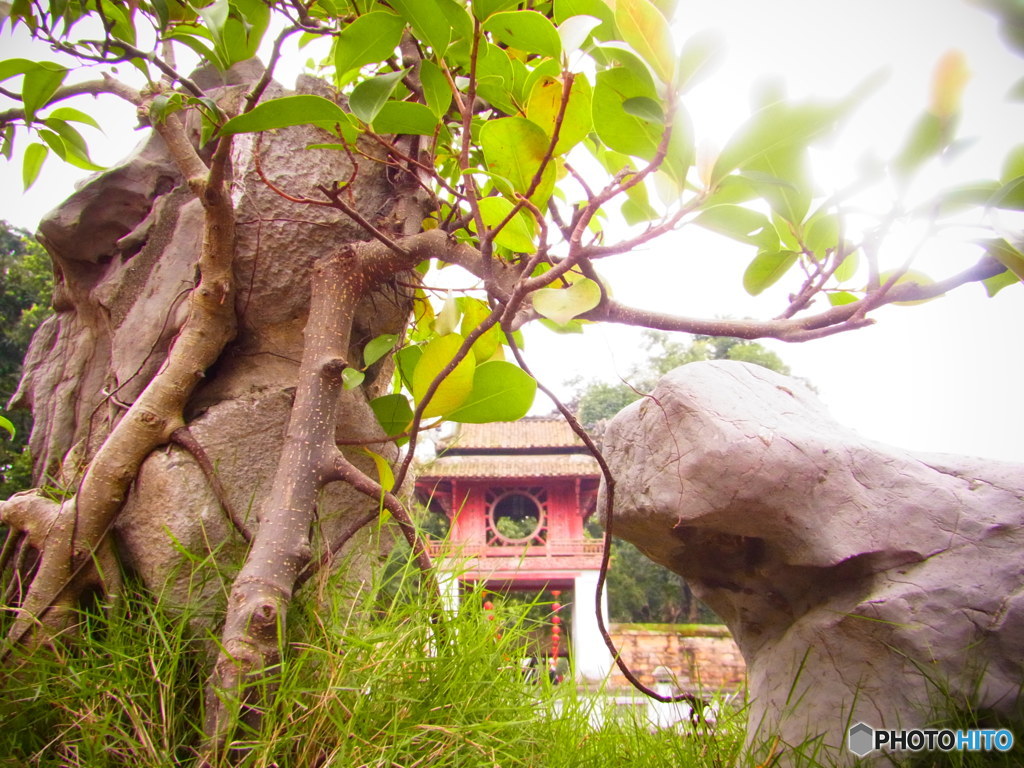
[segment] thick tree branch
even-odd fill
[[[91,95],[95,96],[105,94],[114,95],[136,106],[142,104],[142,97],[140,92],[109,76],[105,75],[102,80],[92,80],[60,87],[47,102],[47,106],[80,95]],[[16,120],[25,120],[25,111],[19,107],[0,112],[0,126]]]
[[[865,317],[866,313],[887,304],[933,299],[963,285],[983,280],[1005,271],[1005,267],[987,255],[972,267],[944,280],[925,286],[910,282],[884,286],[853,303],[837,306],[810,316],[764,320],[710,320],[683,316],[626,306],[607,298],[601,306],[583,316],[590,320],[599,320],[660,330],[715,336],[728,336],[746,339],[773,338],[788,342],[805,341],[872,324],[873,320]]]

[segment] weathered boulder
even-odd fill
[[[53,259],[55,274],[54,312],[33,338],[14,404],[31,408],[36,422],[30,440],[37,482],[75,488],[81,468],[158,371],[185,318],[203,236],[203,209],[185,184],[160,136],[152,132],[124,162],[91,178],[40,223],[40,237]],[[315,263],[367,234],[338,209],[296,203],[268,187],[259,172],[290,196],[325,199],[316,187],[345,181],[347,202],[368,221],[385,221],[399,198],[383,164],[372,161],[372,146],[361,156],[332,149],[305,149],[337,139],[315,127],[305,126],[234,138],[230,169],[236,219],[235,284],[237,333],[190,400],[185,414],[193,439],[213,467],[230,505],[254,527],[274,475],[294,395]],[[211,559],[230,572],[245,549],[193,454],[177,445],[155,451],[145,461],[114,527],[123,561],[149,585],[173,601],[196,600],[195,565],[206,567]],[[394,284],[370,295],[357,310],[350,360],[361,360],[361,346],[381,333],[401,333],[410,312],[409,291]],[[383,362],[368,372],[365,388],[343,393],[338,436],[344,443],[368,442],[374,450],[389,455],[367,401],[390,384],[390,371]],[[331,485],[321,495],[315,536],[331,541],[376,505],[340,483]],[[237,104],[262,72],[259,62],[246,62],[226,74],[203,70],[194,74],[223,104]],[[297,91],[337,97],[324,83],[302,77]],[[353,446],[348,457],[371,474],[377,470],[370,456]],[[222,599],[226,591],[218,578],[208,578],[203,586],[207,597]],[[380,553],[366,538],[349,547],[365,559]],[[265,98],[286,95],[284,88],[272,83]],[[190,116],[190,130],[198,144],[198,121]]]
[[[729,626],[749,666],[749,742],[762,744],[778,735],[788,757],[820,747],[826,763],[849,764],[855,760],[844,744],[848,727],[860,721],[877,728],[909,728],[934,723],[954,707],[1018,716],[1024,676],[1024,568],[1024,466],[951,456],[919,455],[874,442],[835,422],[812,392],[795,380],[743,362],[711,362],[690,364],[666,374],[652,394],[620,412],[607,427],[603,448],[614,478],[614,532],[684,578]],[[888,759],[876,751],[871,757],[886,765]]]

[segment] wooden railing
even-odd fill
[[[525,557],[600,556],[603,551],[603,541],[598,539],[585,539],[573,541],[551,541],[542,545],[524,546],[507,546],[473,544],[454,542],[427,541],[427,549],[431,557],[504,557],[508,558]]]

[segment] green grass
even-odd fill
[[[770,739],[749,752],[743,750],[745,712],[726,706],[715,728],[686,727],[683,731],[649,732],[641,707],[594,728],[589,722],[594,700],[571,686],[528,681],[519,666],[549,608],[540,603],[498,602],[496,622],[489,620],[480,595],[466,597],[458,614],[435,625],[419,591],[417,572],[397,558],[373,580],[356,586],[338,579],[308,583],[290,613],[286,661],[265,684],[275,691],[258,731],[239,734],[230,757],[243,768],[415,768],[574,768],[578,767],[713,768],[772,766],[779,752],[787,765],[821,768],[833,762],[815,739],[801,745],[780,745]],[[0,766],[43,768],[148,768],[195,765],[202,740],[204,673],[216,643],[216,628],[202,630],[192,614],[170,611],[139,588],[113,608],[85,612],[79,640],[75,644],[16,658],[0,671]],[[898,759],[908,768],[1007,768],[1020,764],[1020,743],[1009,752],[901,754]],[[971,728],[1009,726],[1019,738],[1021,717],[999,722],[954,699],[950,689],[935,682],[935,710],[953,714],[931,722],[931,727]]]
[[[293,768],[368,766],[480,768],[607,766],[723,768],[737,764],[742,737],[741,716],[726,717],[714,732],[652,733],[640,722],[610,720],[596,730],[588,724],[589,699],[576,695],[572,686],[525,681],[519,665],[531,626],[529,606],[507,606],[496,622],[488,621],[477,600],[466,600],[458,615],[445,620],[445,644],[418,596],[413,572],[403,568],[346,596],[340,583],[309,584],[290,614],[286,661],[267,684],[277,690],[258,732],[239,735],[233,755],[239,766]],[[72,768],[191,766],[202,741],[204,667],[213,644],[209,630],[197,637],[189,615],[170,613],[140,591],[110,610],[87,613],[79,643],[35,656],[0,673],[0,765]]]

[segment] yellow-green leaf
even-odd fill
[[[600,287],[595,281],[584,277],[563,288],[545,288],[535,291],[532,296],[533,307],[539,314],[562,325],[598,306],[602,296]]]
[[[37,179],[42,166],[50,150],[44,144],[34,143],[27,147],[24,154],[22,172],[24,190],[28,190],[32,186]]]
[[[786,250],[767,250],[759,253],[750,264],[744,274],[743,283],[745,290],[752,295],[758,295],[776,282],[797,262],[799,254]]]
[[[505,247],[514,252],[530,254],[535,253],[537,248],[534,239],[536,232],[534,221],[526,211],[520,210],[494,237],[494,242],[498,245]],[[510,201],[502,197],[488,197],[479,201],[480,214],[484,224],[489,230],[498,226],[508,215],[514,207]]]
[[[561,117],[558,140],[555,147],[555,153],[563,154],[585,138],[592,128],[592,89],[585,75],[577,74],[572,82],[565,110]],[[558,123],[563,93],[563,83],[561,79],[544,76],[537,79],[532,88],[526,108],[526,117],[542,128],[551,138]]]
[[[393,490],[395,481],[394,473],[388,461],[380,455],[364,447],[362,451],[373,460],[378,474],[379,484],[384,492],[389,492]]]
[[[648,0],[617,0],[615,6],[615,20],[624,40],[640,55],[664,83],[671,83],[675,67],[674,46],[668,22],[656,6]]]
[[[550,140],[542,128],[528,119],[519,117],[508,117],[487,122],[480,130],[480,142],[488,168],[492,172],[508,179],[516,191],[525,196],[539,173],[540,179],[530,199],[537,206],[543,208],[551,194],[555,181],[554,164],[545,161]]]
[[[490,361],[480,365],[477,369],[471,393],[465,404],[448,415],[451,420],[466,423],[486,423],[504,421],[515,421],[525,416],[533,403],[538,383],[515,364],[502,361]]]
[[[561,43],[557,30],[548,18],[534,10],[516,10],[493,13],[483,24],[484,30],[492,34],[494,38],[512,48],[529,53],[534,53],[556,59],[561,55]]]
[[[338,36],[335,48],[335,65],[338,76],[344,75],[347,71],[358,69],[367,64],[383,61],[393,54],[400,41],[405,22],[400,16],[384,11],[372,11],[359,17],[343,28]]]
[[[435,378],[448,366],[463,343],[463,339],[460,335],[453,333],[432,340],[425,346],[413,372],[412,381],[413,396],[417,404],[421,404]],[[423,412],[424,417],[444,416],[462,405],[469,396],[472,389],[475,365],[472,355],[466,355],[439,385]]]
[[[407,399],[404,395],[396,393],[372,399],[370,405],[379,423],[389,437],[393,437],[402,433],[409,427],[414,415]]]

